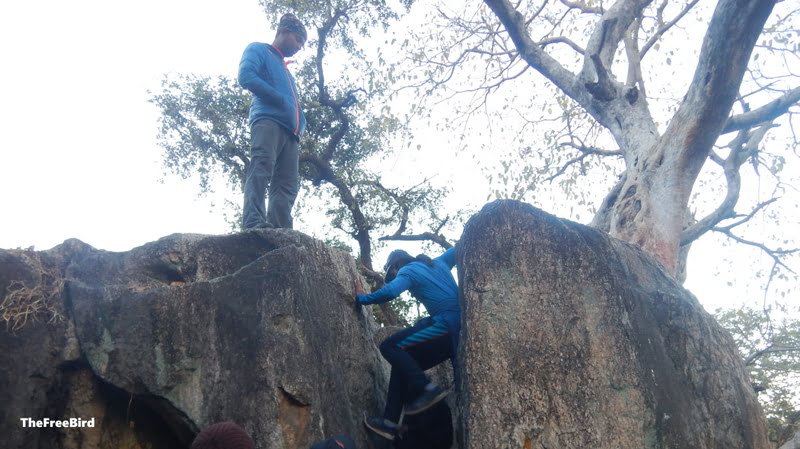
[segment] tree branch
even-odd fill
[[[614,82],[603,65],[599,55],[595,54],[589,56],[594,66],[597,82],[589,82],[585,83],[585,88],[596,99],[603,102],[609,102],[617,97],[617,90]]]
[[[626,34],[624,40],[625,49],[628,60],[628,72],[625,84],[628,89],[635,89],[637,85],[644,99],[646,97],[646,93],[641,66],[641,57],[638,48],[638,33],[640,20],[637,20],[630,28]]]
[[[692,0],[674,19],[667,23],[661,23],[658,29],[648,40],[642,48],[639,54],[639,60],[644,59],[646,54],[660,38],[662,36],[690,11],[700,0]],[[663,4],[666,5],[667,1]]]
[[[372,264],[371,243],[369,234],[371,227],[363,212],[359,203],[349,186],[341,179],[337,176],[329,162],[311,153],[305,152],[300,155],[300,162],[312,165],[317,171],[319,178],[333,185],[339,194],[341,202],[347,207],[351,214],[355,231],[350,235],[357,240],[359,247],[359,256],[362,262],[367,268],[372,269]]]
[[[567,45],[574,50],[577,54],[583,55],[585,51],[584,49],[568,38],[564,37],[554,37],[550,38],[546,38],[538,42],[539,45],[542,49],[549,45],[557,43],[562,43]]]
[[[335,12],[318,30],[317,54],[315,60],[317,68],[318,83],[317,84],[320,103],[324,105],[331,106],[325,103],[330,100],[326,87],[324,73],[323,63],[328,36],[336,25],[341,17],[345,15],[344,11],[337,9]]]
[[[540,72],[568,95],[574,98],[581,94],[574,86],[575,75],[563,67],[556,59],[549,55],[538,45],[533,41],[528,33],[524,18],[508,0],[485,0],[485,2],[499,19],[504,26],[516,47],[520,55],[531,67]]]
[[[582,152],[580,156],[572,158],[562,165],[556,173],[544,180],[550,182],[551,182],[564,173],[571,166],[582,161],[587,157],[591,155],[602,156],[621,156],[623,155],[622,151],[612,151],[599,149],[599,148],[576,144],[573,142],[565,142],[558,145],[561,147],[570,147]]]
[[[702,45],[697,66],[687,94],[660,140],[659,146],[667,162],[681,167],[679,188],[682,196],[687,196],[714,143],[718,138],[735,100],[754,46],[774,5],[776,0],[719,0],[712,17]]]
[[[396,193],[382,185],[379,181],[375,181],[373,185],[395,200],[395,201],[400,208],[402,212],[400,223],[398,229],[395,233],[395,235],[402,234],[406,229],[409,217],[410,209],[404,200]]]
[[[574,9],[578,9],[581,13],[588,14],[602,14],[605,12],[602,6],[602,1],[599,7],[595,7],[591,6],[575,1],[564,0],[560,0],[561,3],[569,8]]]
[[[750,241],[737,236],[731,232],[730,227],[715,227],[711,230],[724,234],[729,238],[737,242],[748,246],[752,246],[762,250],[765,253],[772,258],[775,264],[783,267],[791,273],[796,273],[791,269],[781,260],[781,257],[799,252],[800,252],[800,248],[797,248],[785,250],[774,250],[761,243]]]
[[[758,151],[758,147],[766,132],[772,126],[766,125],[751,133],[747,131],[740,131],[739,135],[729,144],[730,152],[725,160],[719,160],[719,156],[715,153],[709,156],[723,167],[727,185],[726,196],[716,210],[687,228],[682,232],[680,245],[683,246],[697,239],[725,219],[733,218],[735,214],[734,209],[738,202],[741,189],[741,180],[740,169],[746,160]],[[760,205],[751,213],[749,218],[736,224],[738,226],[751,218],[760,209],[773,202],[775,198]]]
[[[778,98],[754,110],[730,117],[727,121],[723,129],[721,134],[724,134],[752,127],[761,123],[773,120],[786,112],[793,106],[800,102],[800,87],[796,87]]]
[[[641,16],[642,12],[653,0],[618,0],[615,4],[604,13],[593,33],[586,48],[584,65],[581,76],[585,79],[591,79],[591,70],[596,68],[596,61],[591,61],[593,66],[588,66],[592,56],[598,56],[602,66],[609,69],[612,64],[614,55],[619,44],[623,39],[628,28]]]
[[[791,347],[773,346],[771,345],[768,347],[755,352],[749,356],[745,358],[744,362],[745,366],[749,366],[755,362],[755,361],[763,356],[773,353],[786,352],[795,352],[800,351],[800,347]]]
[[[453,246],[443,235],[430,232],[424,232],[424,233],[412,235],[393,235],[380,237],[379,240],[384,241],[431,241],[439,245],[445,249],[449,249]]]

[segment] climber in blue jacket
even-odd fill
[[[424,255],[413,257],[403,250],[395,250],[390,254],[384,267],[386,283],[384,287],[370,294],[360,294],[355,297],[357,302],[362,305],[383,303],[395,299],[401,292],[408,291],[424,305],[430,316],[417,321],[413,326],[402,330],[385,339],[380,346],[381,354],[392,366],[388,395],[384,415],[365,418],[365,424],[370,430],[392,441],[398,433],[401,414],[414,415],[425,411],[446,397],[448,392],[430,381],[423,371],[451,358],[454,370],[460,329],[460,307],[458,299],[458,287],[451,271],[456,262],[455,248],[451,248],[439,257],[432,259]]]

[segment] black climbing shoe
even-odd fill
[[[443,399],[448,395],[448,391],[443,389],[437,385],[433,385],[431,389],[426,388],[423,393],[408,405],[406,406],[404,411],[405,415],[413,415],[418,414],[430,408]]]
[[[398,426],[390,421],[378,416],[364,417],[364,423],[366,427],[382,437],[390,440],[394,440],[398,430]]]

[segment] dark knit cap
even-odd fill
[[[278,32],[293,32],[297,34],[302,37],[304,41],[307,40],[307,32],[305,27],[301,21],[293,14],[288,13],[283,15],[280,19],[278,26]]]
[[[399,249],[391,252],[387,258],[387,260],[384,266],[384,271],[388,271],[390,267],[399,265],[397,264],[403,265],[415,259],[411,255],[403,250]]]
[[[252,439],[242,427],[232,422],[221,422],[210,425],[201,431],[196,437],[191,445],[191,449],[254,449],[254,445]]]
[[[347,436],[343,435],[339,435],[316,443],[311,446],[310,449],[355,449],[355,445],[352,439]]]

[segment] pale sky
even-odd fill
[[[269,41],[274,31],[255,0],[186,0],[118,2],[95,0],[4,2],[0,8],[0,152],[0,211],[0,248],[35,246],[45,250],[73,236],[101,249],[126,250],[175,232],[221,233],[228,230],[220,213],[209,213],[209,201],[197,200],[195,183],[173,179],[161,185],[160,150],[156,144],[157,110],[148,101],[148,89],[156,91],[165,72],[235,76],[242,49],[251,41]]]
[[[161,184],[160,153],[156,140],[158,112],[148,101],[148,90],[156,91],[165,72],[235,77],[242,49],[252,41],[270,42],[275,33],[256,0],[183,0],[123,2],[92,0],[57,1],[46,0],[33,2],[3,2],[0,8],[0,190],[0,248],[30,247],[44,251],[73,236],[97,248],[121,252],[173,233],[225,234],[229,230],[220,211],[211,211],[210,200],[196,198],[196,183],[171,177]],[[742,296],[740,288],[715,282],[715,266],[695,262],[687,285],[711,311],[718,305],[749,301],[753,294]],[[719,247],[710,241],[697,244],[692,254],[713,253]]]

